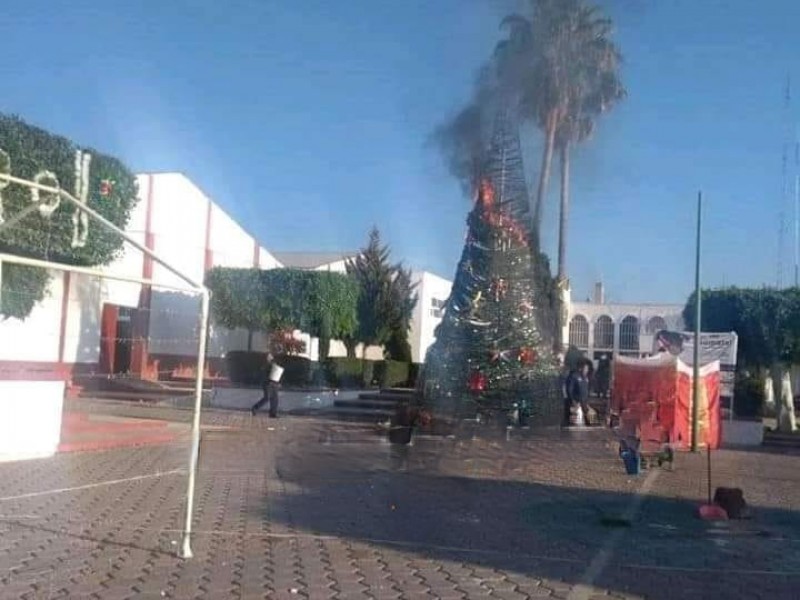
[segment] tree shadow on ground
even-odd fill
[[[601,442],[556,437],[540,440],[540,447],[528,442],[420,440],[408,449],[350,438],[328,439],[325,444],[282,449],[276,463],[277,474],[291,492],[270,500],[269,515],[281,515],[295,531],[365,542],[389,552],[410,553],[433,560],[486,567],[526,577],[578,583],[590,580],[595,587],[654,598],[793,597],[800,582],[800,538],[800,514],[790,509],[756,507],[753,520],[712,524],[695,518],[699,500],[648,494],[635,517],[626,525],[619,520],[631,506],[645,474],[637,482],[625,475],[620,460]],[[659,473],[662,483],[688,486],[685,473]]]

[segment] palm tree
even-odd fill
[[[532,204],[532,233],[539,238],[546,193],[548,188],[554,152],[558,148],[561,160],[562,210],[569,199],[569,151],[572,144],[581,142],[589,136],[593,127],[593,118],[625,95],[617,73],[621,57],[614,43],[610,40],[611,22],[600,15],[599,10],[582,0],[530,0],[530,16],[515,14],[506,17],[500,25],[509,32],[507,38],[498,45],[495,55],[498,77],[502,91],[515,95],[524,118],[535,121],[544,134],[544,144],[537,188]],[[564,275],[560,259],[559,274]],[[567,233],[565,220],[562,234]],[[561,210],[564,218],[569,211]]]
[[[590,138],[594,130],[596,118],[608,110],[627,95],[619,77],[620,53],[611,39],[612,25],[610,20],[599,15],[599,10],[594,6],[579,5],[576,13],[570,16],[569,38],[572,42],[566,46],[572,57],[568,64],[570,68],[564,91],[566,111],[562,115],[553,141],[558,150],[561,170],[558,251],[558,278],[566,281],[566,246],[569,211],[570,151],[572,146],[583,142]]]

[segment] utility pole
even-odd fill
[[[702,192],[700,191],[697,198],[697,221],[695,275],[695,318],[693,360],[693,383],[691,435],[691,451],[696,452],[698,448],[698,442],[699,428],[698,423],[700,391],[700,379],[699,375],[700,369],[699,361],[700,357],[701,311],[701,240],[702,218]]]

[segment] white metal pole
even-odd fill
[[[133,246],[148,256],[182,280],[189,284],[197,291],[205,289],[203,285],[186,276],[151,250],[130,236],[123,230],[84,203],[77,199],[68,192],[62,189],[35,183],[31,181],[0,173],[0,179],[43,191],[58,194],[91,216],[102,224],[116,233]]]
[[[198,345],[197,368],[197,374],[195,384],[195,402],[192,427],[192,433],[187,490],[184,534],[179,556],[186,559],[194,557],[191,547],[191,538],[197,470],[199,458],[200,438],[200,420],[202,401],[206,349],[208,328],[210,296],[208,290],[203,290],[201,296],[201,308],[200,337]]]
[[[4,253],[0,253],[0,261],[41,268],[63,270],[100,278],[110,279],[111,280],[155,286],[175,291],[197,293],[201,291],[193,287],[170,284],[155,283],[155,280],[133,276],[119,275],[102,271],[98,269],[73,265],[52,261],[48,261]]]

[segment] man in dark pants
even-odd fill
[[[269,402],[269,416],[272,418],[277,418],[279,398],[278,391],[280,382],[272,381],[270,376],[274,362],[274,358],[272,354],[268,353],[266,358],[265,371],[262,381],[263,396],[251,409],[251,413],[254,417],[256,413],[265,403]]]
[[[578,370],[571,375],[567,384],[567,391],[570,404],[579,404],[583,412],[585,424],[589,426],[589,407],[588,403],[589,393],[589,366],[588,362],[582,362],[579,367]]]

